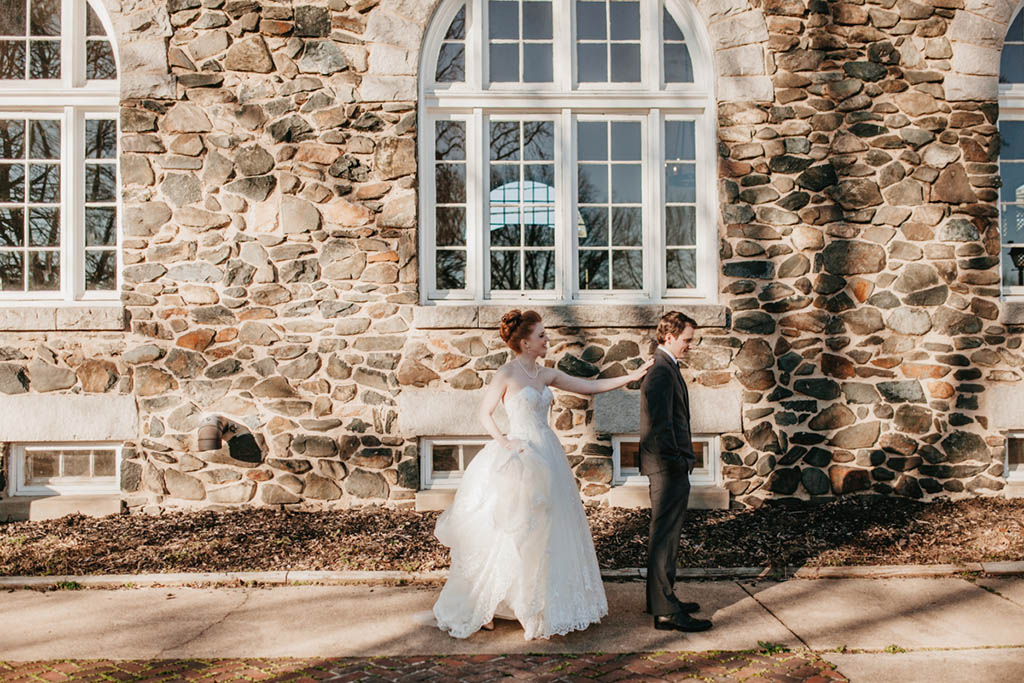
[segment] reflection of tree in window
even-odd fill
[[[465,6],[463,6],[454,17],[444,37],[438,56],[435,78],[436,82],[463,82],[465,78]]]

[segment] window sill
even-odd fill
[[[503,314],[513,308],[531,308],[541,315],[547,327],[617,327],[624,328],[656,326],[660,317],[667,311],[677,310],[691,316],[700,327],[727,327],[729,323],[729,310],[726,306],[717,304],[626,304],[582,303],[550,305],[531,305],[527,300],[519,304],[511,303],[500,304],[444,303],[414,307],[413,325],[419,329],[464,329],[469,328],[498,329]]]
[[[125,327],[125,311],[123,305],[118,302],[55,303],[49,304],[40,303],[26,304],[11,302],[0,302],[0,331],[123,331]]]
[[[15,521],[38,521],[58,518],[70,514],[80,514],[97,517],[121,513],[121,493],[114,494],[89,495],[79,494],[70,495],[16,496],[0,501],[0,520]]]

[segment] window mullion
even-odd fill
[[[467,199],[471,202],[472,224],[467,226],[467,250],[471,257],[467,257],[467,268],[472,274],[472,295],[475,300],[481,301],[487,297],[487,286],[489,270],[488,250],[489,246],[489,228],[488,213],[489,209],[487,176],[488,172],[487,118],[480,107],[473,110],[471,125],[472,134],[467,136],[467,163],[474,166],[474,172],[467,172]]]
[[[469,53],[468,67],[472,70],[472,77],[467,73],[467,83],[481,90],[485,90],[489,86],[487,76],[488,72],[489,56],[487,41],[488,30],[487,23],[486,0],[466,0],[472,6],[472,18],[473,28],[467,27],[471,34],[467,34],[467,49]]]
[[[561,158],[558,166],[562,174],[562,182],[558,195],[561,202],[560,218],[565,228],[562,232],[559,242],[562,255],[559,272],[562,277],[561,295],[563,300],[574,300],[578,298],[578,257],[577,248],[578,220],[578,210],[576,206],[577,171],[576,148],[576,134],[574,117],[571,108],[561,109],[560,124],[563,132],[560,142],[559,151]]]
[[[663,3],[658,1],[653,3],[641,3],[641,36],[649,36],[650,40],[641,40],[641,56],[642,82],[646,90],[660,90],[664,88],[664,71],[662,67],[663,51],[662,27]]]
[[[554,68],[553,79],[558,91],[567,92],[575,88],[574,77],[575,52],[574,45],[574,23],[575,1],[567,2],[553,2],[553,27],[554,35],[553,52]]]
[[[644,171],[648,193],[644,208],[644,260],[648,265],[645,286],[651,299],[659,300],[665,297],[664,279],[665,265],[664,228],[664,195],[663,184],[664,152],[662,115],[660,109],[652,109],[647,116],[647,129]]]
[[[711,114],[707,112],[695,118],[696,186],[697,194],[696,219],[696,229],[697,291],[710,302],[717,299],[717,270],[718,236],[717,208],[711,198],[716,197],[716,154],[714,137],[714,122]]]

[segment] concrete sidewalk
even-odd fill
[[[480,632],[466,640],[454,640],[421,621],[436,597],[438,586],[290,586],[266,588],[140,588],[117,590],[39,591],[13,590],[0,594],[4,626],[0,632],[0,660],[241,658],[246,657],[327,657],[424,654],[634,652],[756,649],[761,642],[815,650],[853,681],[1024,681],[1024,579],[821,579],[817,580],[685,582],[676,586],[680,597],[699,601],[716,628],[700,635],[655,631],[642,611],[644,585],[638,581],[606,583],[611,615],[586,631],[544,641],[524,641],[517,623],[499,622],[495,632]],[[885,649],[907,651],[889,655]]]

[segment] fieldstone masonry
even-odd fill
[[[7,324],[0,346],[0,392],[6,395],[84,395],[130,397],[138,404],[138,437],[127,441],[121,483],[129,509],[155,512],[171,507],[412,505],[419,482],[417,435],[400,430],[397,399],[408,389],[460,392],[480,389],[510,356],[496,335],[497,307],[423,307],[418,305],[416,103],[420,45],[434,0],[174,0],[157,2],[106,3],[117,27],[122,85],[123,308],[100,330],[56,324],[57,313],[41,311],[45,323]],[[758,506],[768,497],[812,497],[872,492],[920,498],[998,494],[1003,486],[1003,435],[986,420],[984,392],[1021,381],[1021,320],[1004,321],[998,272],[996,80],[1001,46],[1015,3],[991,0],[698,0],[714,55],[718,104],[720,225],[720,281],[720,305],[688,308],[706,325],[689,361],[689,379],[707,388],[742,386],[742,430],[722,435],[721,469],[735,506]],[[651,353],[650,327],[664,307],[551,308],[552,364],[587,378],[622,375]],[[593,402],[559,392],[552,414],[585,499],[604,504],[611,486],[610,436],[593,423]],[[204,414],[220,414],[245,426],[263,452],[260,462],[238,461],[228,450],[197,452],[195,430]]]

